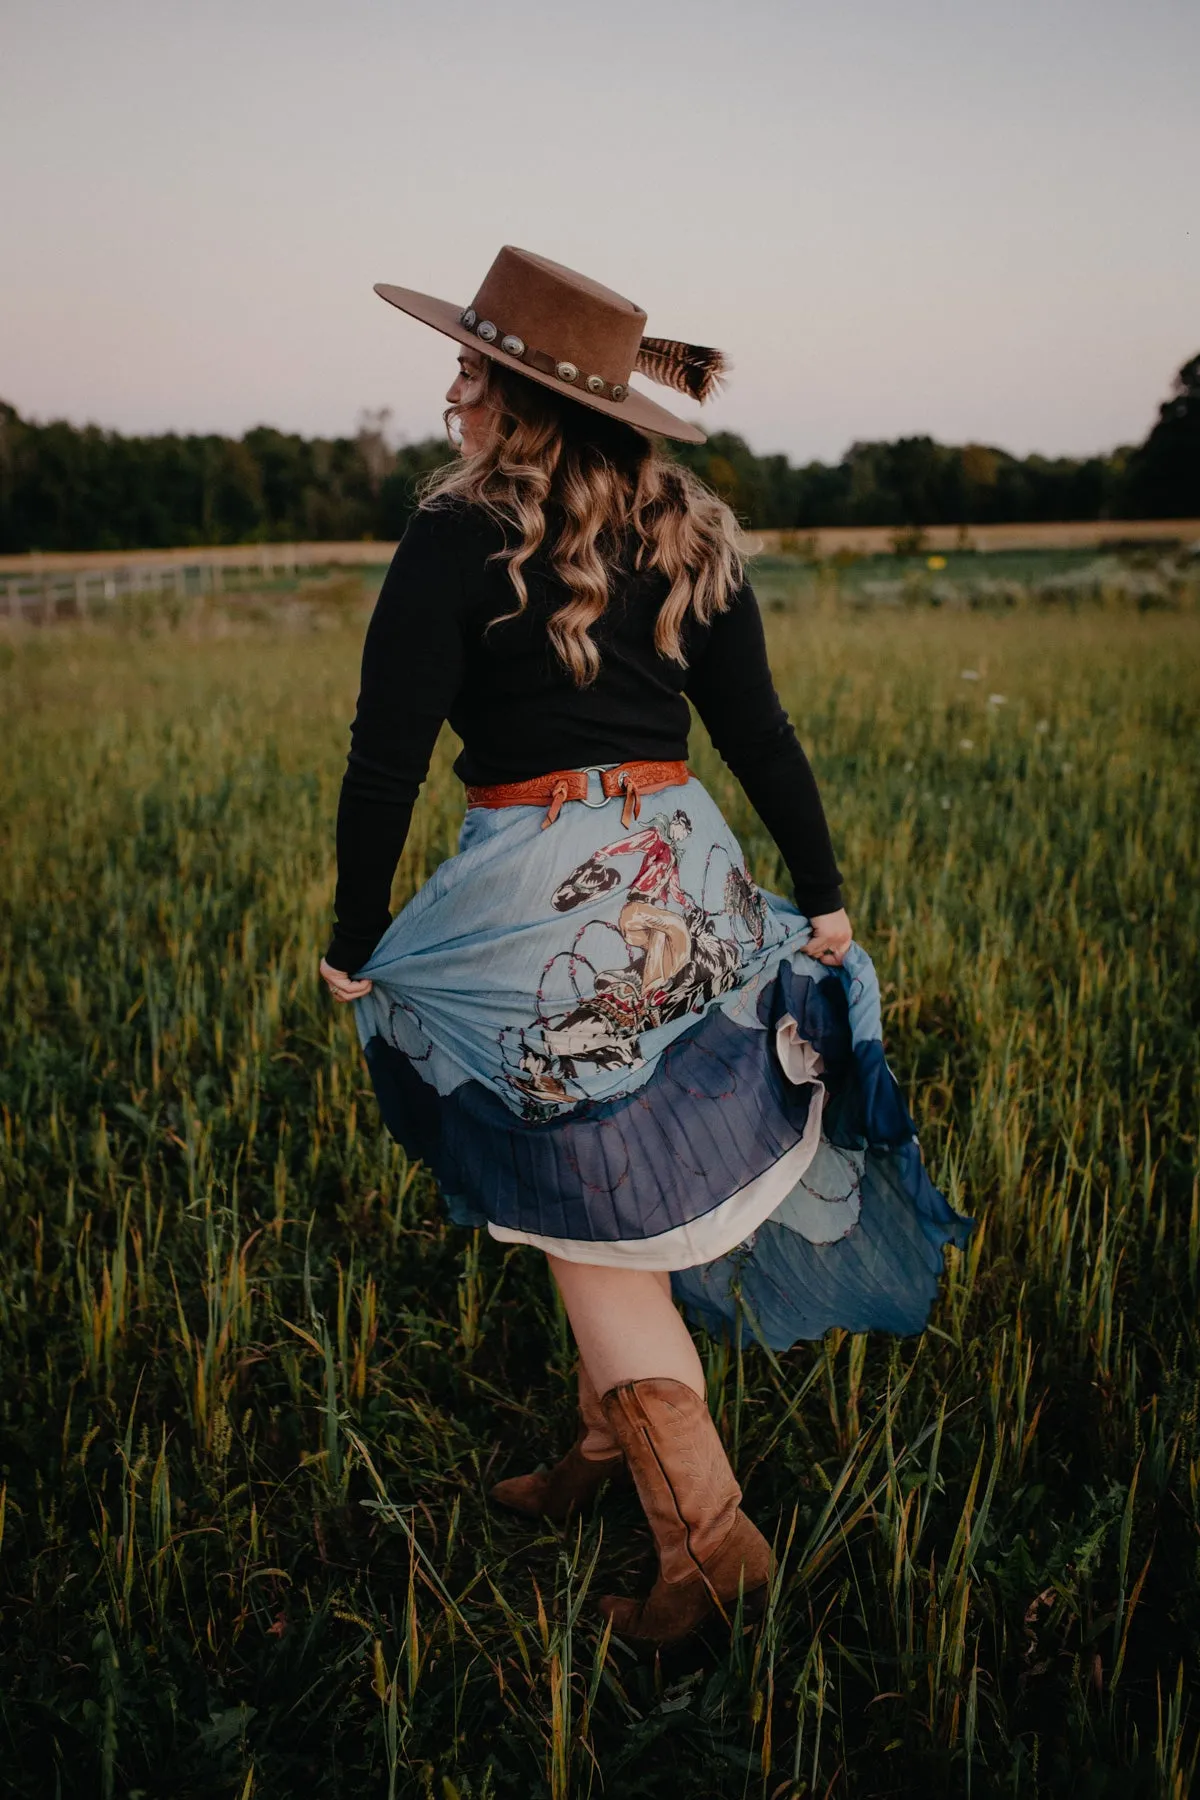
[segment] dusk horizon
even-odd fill
[[[1136,448],[1151,431],[1161,405],[1171,392],[1177,370],[1186,359],[1181,355],[1147,410],[1147,417],[1139,435],[1117,443],[1099,444],[1070,451],[1050,452],[1036,445],[1017,453],[1009,445],[984,438],[966,439],[958,447],[919,427],[890,438],[855,437],[828,454],[801,458],[776,445],[756,442],[749,432],[740,429],[735,415],[715,427],[705,412],[697,420],[710,436],[730,433],[742,439],[756,455],[765,458],[782,455],[798,467],[807,462],[835,465],[843,463],[858,444],[929,438],[946,447],[980,448],[1026,458],[1075,461],[1109,457]],[[16,408],[25,423],[40,427],[62,423],[81,433],[92,429],[123,437],[221,437],[239,440],[261,430],[307,439],[350,440],[356,437],[364,417],[374,409],[365,404],[340,427],[310,432],[281,418],[258,417],[239,429],[205,429],[186,422],[143,430],[126,429],[100,418],[29,412]],[[383,431],[386,438],[397,450],[421,447],[445,436],[440,414],[435,416],[425,429],[402,430],[389,420]],[[13,403],[0,391],[0,406]],[[447,457],[453,455],[453,447],[447,438]],[[1200,344],[1200,325],[1194,335]]]
[[[67,0],[48,11],[17,0],[6,33],[10,97],[0,129],[9,271],[0,297],[0,393],[28,418],[89,422],[123,433],[242,433],[260,423],[308,436],[351,433],[360,410],[391,407],[396,434],[412,442],[436,432],[454,345],[384,305],[371,286],[390,280],[467,304],[502,242],[521,244],[591,275],[646,307],[650,332],[720,346],[734,365],[726,390],[699,415],[707,431],[734,430],[759,452],[833,461],[852,443],[918,435],[1050,457],[1087,455],[1143,440],[1176,370],[1198,347],[1200,239],[1177,197],[1186,168],[1200,166],[1200,118],[1190,96],[1200,17],[1174,0],[959,9],[921,0],[902,17],[876,0],[839,15],[758,0],[732,18],[710,0],[691,8],[686,32],[662,1],[617,0],[600,20],[525,0],[499,14],[389,11],[353,0],[332,18],[315,5],[216,1],[201,17],[121,0],[100,15]]]

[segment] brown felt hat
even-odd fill
[[[450,337],[561,394],[641,430],[693,443],[705,442],[705,432],[628,386],[633,370],[702,402],[716,389],[728,365],[718,350],[643,335],[647,314],[634,303],[584,275],[528,251],[504,245],[472,301],[465,307],[403,287],[378,282],[374,290],[388,302]]]

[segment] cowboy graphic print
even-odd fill
[[[618,858],[636,862],[615,919],[588,919],[569,944],[548,961],[538,991],[538,1014],[533,1028],[518,1030],[518,1071],[511,1076],[515,1088],[537,1103],[560,1105],[580,1096],[569,1087],[584,1067],[599,1070],[641,1067],[640,1034],[696,1010],[737,983],[743,950],[736,935],[721,935],[718,918],[739,919],[757,948],[763,937],[762,900],[745,867],[727,871],[722,914],[713,915],[683,887],[678,855],[694,829],[688,814],[679,808],[670,815],[657,814],[643,830],[600,845],[557,886],[550,902],[557,913],[575,913],[613,894],[623,882]],[[546,1000],[561,965],[567,968],[573,998],[563,1009]],[[588,939],[601,938],[605,947],[594,954]]]

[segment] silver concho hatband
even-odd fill
[[[579,367],[564,359],[555,358],[543,351],[530,349],[518,334],[502,331],[492,320],[480,319],[476,309],[469,307],[460,314],[460,323],[486,344],[498,343],[499,350],[541,373],[553,375],[565,385],[575,386],[582,385],[589,394],[619,403],[625,399],[629,389],[625,383],[610,383],[596,373],[584,376],[581,384]]]

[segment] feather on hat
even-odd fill
[[[701,403],[709,399],[721,386],[730,366],[724,354],[716,349],[688,344],[677,340],[643,337],[634,368],[649,379],[688,395]]]

